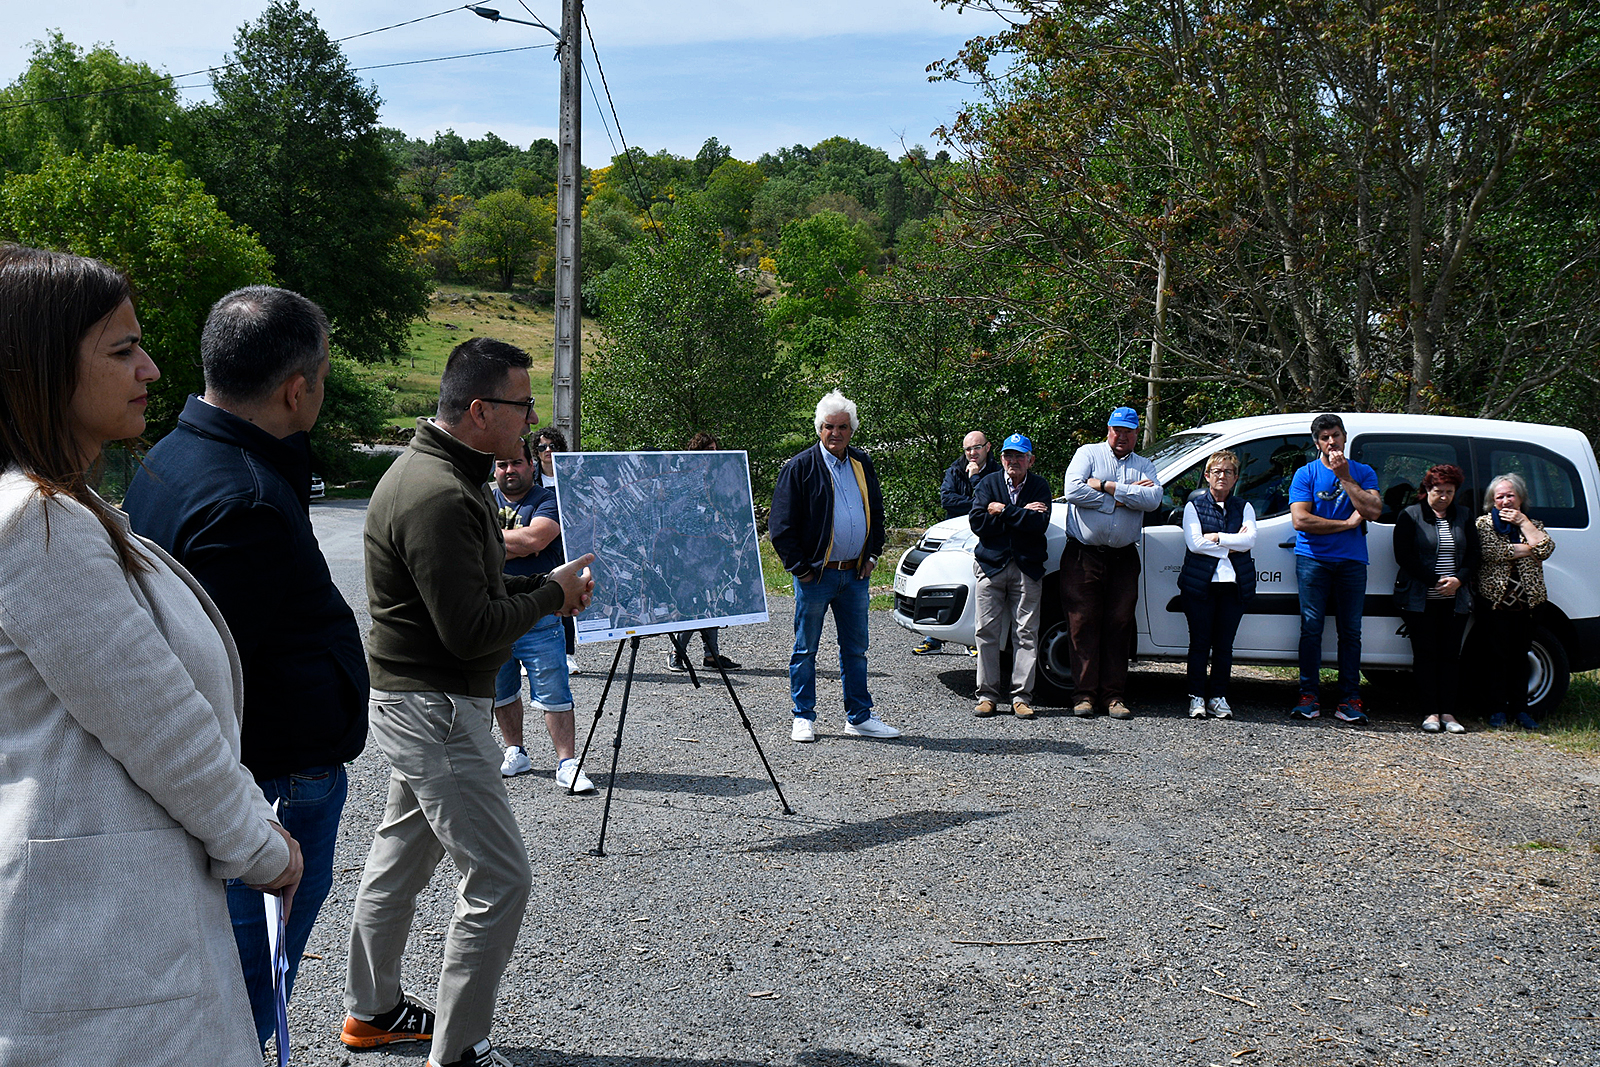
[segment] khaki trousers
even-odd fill
[[[1022,572],[1014,561],[1010,561],[1002,571],[990,578],[975,564],[977,583],[976,604],[978,663],[978,699],[989,699],[998,704],[1018,700],[1031,705],[1037,672],[1037,646],[1042,580],[1031,578]],[[1000,667],[1000,651],[1008,629],[1012,629],[1013,664],[1009,688],[1005,684]]]
[[[446,938],[437,995],[432,1060],[447,1063],[490,1034],[499,983],[512,951],[530,893],[531,872],[524,842],[511,810],[499,768],[501,755],[491,733],[492,700],[435,692],[392,693],[372,690],[369,709],[372,736],[393,765],[386,807],[372,844],[354,906],[345,998],[348,1014],[368,1020],[394,1007],[401,1000],[401,960],[415,913],[416,899],[447,852],[461,873],[455,910]]]

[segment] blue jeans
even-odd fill
[[[1339,679],[1342,698],[1347,699],[1359,696],[1362,620],[1368,566],[1358,561],[1320,561],[1297,554],[1296,567],[1301,617],[1299,652],[1299,687],[1301,694],[1318,695],[1324,625],[1329,599],[1333,599],[1336,612]]]
[[[867,687],[866,655],[868,644],[867,619],[870,581],[859,578],[855,569],[839,570],[825,569],[812,582],[795,581],[795,642],[789,669],[794,716],[815,720],[816,697],[815,670],[817,653],[825,614],[832,608],[838,639],[846,720],[857,725],[871,717],[872,700]]]
[[[513,643],[511,657],[497,675],[495,691],[495,706],[504,705],[519,695],[521,684],[520,665],[527,668],[532,707],[542,712],[566,712],[574,709],[566,662],[565,637],[560,615],[547,615]]]
[[[301,846],[305,871],[293,899],[286,925],[287,977],[291,993],[299,964],[320,909],[331,888],[333,860],[340,818],[348,790],[348,780],[343,764],[303,769],[290,775],[256,782],[269,803],[280,800],[278,820]],[[227,902],[258,1036],[263,1049],[275,1030],[276,1017],[263,895],[235,878],[227,882]]]

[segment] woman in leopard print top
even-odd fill
[[[1514,473],[1492,478],[1486,494],[1485,513],[1476,520],[1480,549],[1480,563],[1477,578],[1478,624],[1486,630],[1489,725],[1498,726],[1513,721],[1530,730],[1539,726],[1527,710],[1528,662],[1533,625],[1532,611],[1547,599],[1541,563],[1554,552],[1554,541],[1539,522],[1530,518],[1523,510],[1528,495],[1525,481]]]

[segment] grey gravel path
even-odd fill
[[[906,732],[890,743],[844,737],[836,668],[822,673],[818,743],[789,743],[786,674],[792,601],[773,598],[771,623],[725,631],[723,651],[746,665],[734,681],[795,813],[785,817],[724,691],[663,671],[664,641],[644,641],[616,778],[606,857],[592,857],[604,796],[569,798],[554,788],[547,744],[529,744],[539,772],[508,783],[535,869],[532,904],[501,993],[495,1045],[516,1064],[650,1065],[1153,1064],[1600,1064],[1600,835],[1594,822],[1600,764],[1513,734],[1422,735],[1403,708],[1380,709],[1370,730],[1284,720],[1293,685],[1261,676],[1236,683],[1237,722],[1184,719],[1182,677],[1169,665],[1135,670],[1132,721],[1078,720],[1053,707],[1031,722],[970,717],[975,661],[957,653],[918,659],[886,612],[872,614],[870,679],[880,715]],[[372,750],[354,764],[333,894],[313,935],[290,1014],[296,1064],[423,1065],[426,1047],[350,1054],[336,1041],[350,905],[384,793],[388,765]],[[447,859],[425,895],[407,958],[407,987],[431,999],[456,876]],[[360,610],[359,505],[326,504],[313,511],[339,584]],[[614,645],[581,649],[586,674],[574,679],[582,744]],[[616,718],[613,692],[586,769],[604,788]]]

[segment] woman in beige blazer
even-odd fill
[[[143,349],[126,279],[98,261],[0,245],[0,961],[0,1067],[94,1063],[198,1063],[260,1067],[261,1062],[225,901],[224,880],[232,876],[291,894],[300,872],[298,848],[279,826],[239,758],[240,668],[223,619],[194,580],[165,553],[129,533],[126,517],[91,491],[84,477],[105,443],[142,434],[149,385],[160,374]]]

